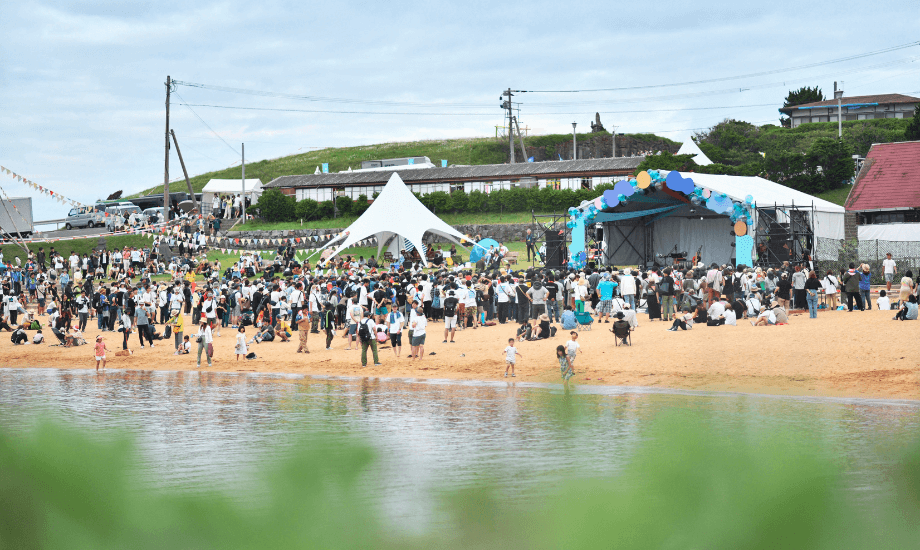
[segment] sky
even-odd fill
[[[897,93],[920,95],[920,45],[833,63],[826,62],[920,42],[920,14],[915,1],[891,0],[877,17],[865,3],[749,2],[543,2],[347,2],[37,1],[4,0],[0,8],[0,164],[78,202],[91,203],[119,189],[130,194],[163,182],[166,76],[180,81],[172,95],[171,120],[191,176],[240,163],[240,143],[245,143],[247,163],[321,148],[428,139],[489,136],[503,123],[500,95],[505,88],[535,91],[516,95],[521,123],[536,134],[570,133],[573,120],[586,132],[597,111],[608,130],[655,133],[680,141],[727,118],[776,125],[783,99],[791,88],[818,85],[831,97],[835,80],[843,82],[846,95]],[[32,196],[36,221],[64,217],[68,210],[2,173],[0,187],[9,197]],[[172,150],[170,180],[182,175]],[[220,87],[261,93],[233,93]],[[569,93],[559,90],[607,90]]]

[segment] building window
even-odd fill
[[[450,184],[449,191],[450,193],[459,192],[461,193],[464,192],[464,184],[462,183],[456,183],[454,184]]]
[[[581,178],[581,189],[592,189],[592,178]]]
[[[546,187],[552,189],[556,190],[560,190],[561,188],[561,180],[559,179],[548,179],[550,180],[546,180]]]

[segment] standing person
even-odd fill
[[[567,383],[570,378],[574,375],[574,368],[566,352],[566,348],[562,345],[558,345],[556,349],[556,358],[559,363],[561,375],[564,383]]]
[[[572,330],[570,333],[571,338],[565,345],[567,357],[570,368],[574,371],[574,365],[577,353],[581,352],[580,345],[577,341],[578,337],[578,332]]]
[[[364,318],[362,319],[358,328],[358,336],[360,340],[362,353],[361,356],[362,367],[367,367],[367,350],[369,346],[372,350],[372,352],[375,366],[380,366],[376,335],[376,325],[371,317],[371,311],[364,311]]]
[[[793,309],[804,309],[807,307],[806,300],[805,284],[807,277],[800,266],[796,264],[794,273],[792,275],[793,297]]]
[[[332,350],[331,344],[334,336],[335,318],[334,308],[330,302],[326,302],[324,311],[322,312],[321,327],[325,332],[326,336],[326,350]]]
[[[860,284],[860,277],[856,271],[854,262],[849,264],[849,269],[843,277],[842,280],[847,296],[847,303],[848,311],[853,312],[853,299],[856,299],[858,309],[863,312],[864,306],[860,292],[859,286]]]
[[[781,273],[779,282],[777,283],[775,295],[781,307],[788,310],[790,301],[790,295],[792,288],[792,284],[789,280],[788,274],[785,271]]]
[[[96,363],[96,370],[98,373],[100,366],[100,361],[103,370],[105,369],[106,361],[106,354],[107,348],[105,345],[104,340],[102,335],[98,335],[95,343],[94,352]]]
[[[389,313],[387,322],[390,341],[393,350],[396,357],[399,357],[401,352],[401,341],[402,331],[405,321],[403,314],[398,309],[394,309]]]
[[[535,246],[535,237],[531,229],[527,228],[524,240],[526,247],[527,262],[531,262],[531,254],[535,262],[537,257]]]
[[[913,292],[914,286],[913,275],[911,270],[907,270],[901,280],[901,285],[899,291],[899,302],[901,303],[906,302],[908,298]]]
[[[517,349],[514,345],[514,338],[508,338],[508,345],[504,350],[506,357],[506,368],[504,376],[508,377],[509,368],[510,369],[512,377],[516,377],[515,370],[516,356],[524,357],[517,351]]]
[[[658,300],[657,285],[653,279],[647,277],[645,280],[647,284],[645,298],[646,296],[646,309],[649,316],[649,321],[662,320],[661,313],[661,307]]]
[[[886,255],[886,259],[882,263],[883,266],[887,292],[890,293],[892,284],[894,277],[897,272],[897,263],[892,259],[892,255],[889,251]]]
[[[865,305],[865,309],[871,310],[871,301],[870,297],[871,289],[871,279],[870,266],[867,264],[862,264],[862,268],[859,275],[860,279],[859,286],[859,291]]]
[[[79,318],[79,322],[78,327],[81,332],[85,332],[87,323],[90,303],[86,296],[78,289],[75,301]]]
[[[671,275],[672,271],[669,266],[663,270],[663,276],[658,286],[658,289],[660,297],[662,318],[665,321],[671,321],[674,314],[674,305],[675,281]]]
[[[598,303],[597,312],[599,316],[597,321],[600,322],[603,318],[605,323],[610,323],[610,318],[615,290],[619,283],[612,281],[609,273],[605,273],[602,281],[598,283],[596,291],[600,299]]]
[[[418,308],[416,317],[410,322],[410,324],[413,330],[411,338],[411,353],[415,359],[420,360],[424,352],[424,347],[427,323],[427,320],[424,315],[424,309]]]
[[[551,321],[555,320],[558,324],[560,320],[561,313],[558,300],[559,300],[561,295],[559,285],[555,280],[555,275],[551,273],[550,274],[544,286],[547,290],[546,303],[546,312]]]
[[[817,278],[817,273],[813,269],[810,273],[805,285],[806,299],[809,311],[809,318],[817,318],[818,291],[821,287],[821,283]]]
[[[179,355],[183,340],[184,322],[181,310],[178,305],[172,309],[172,316],[168,319],[167,324],[170,326],[174,336],[175,351],[174,355]]]
[[[213,345],[213,340],[211,328],[206,320],[200,322],[196,340],[198,344],[197,360],[197,364],[196,368],[201,368],[201,358],[202,352],[205,352],[208,365],[208,367],[212,367]]]
[[[497,292],[498,308],[498,322],[501,324],[505,324],[509,315],[510,303],[513,297],[513,291],[510,284],[507,281],[507,277],[504,275],[500,276],[496,291]]]
[[[131,332],[132,322],[131,316],[127,312],[123,312],[119,320],[122,326],[119,331],[123,333],[123,350],[128,350],[128,339]]]
[[[238,361],[242,355],[244,357],[248,354],[246,341],[245,336],[245,327],[241,325],[238,329],[238,334],[236,338],[236,344],[235,348],[236,360]]]
[[[450,342],[453,343],[455,335],[457,323],[457,311],[458,301],[453,290],[450,290],[447,297],[444,301],[443,305],[444,317],[444,339],[443,343],[448,343],[448,334],[450,337]]]
[[[838,305],[838,296],[839,280],[833,275],[832,271],[827,271],[825,277],[822,281],[828,306],[828,309],[832,311],[837,309]]]
[[[309,353],[308,346],[308,337],[310,330],[310,325],[311,321],[309,312],[302,309],[295,319],[295,325],[297,326],[299,334],[299,346],[296,353]]]
[[[147,310],[141,302],[135,307],[135,325],[136,325],[141,349],[144,349],[144,338],[146,337],[151,348],[154,347],[152,337],[149,330],[149,323]]]

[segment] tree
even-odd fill
[[[920,105],[919,103],[915,109],[914,114],[905,131],[905,141],[911,141],[920,140]]]
[[[852,148],[844,142],[838,139],[822,137],[815,140],[806,154],[809,170],[815,175],[812,188],[804,191],[814,194],[843,187],[854,175],[855,171],[854,163],[852,159]]]
[[[295,212],[296,219],[305,220],[313,219],[316,214],[318,206],[317,201],[310,199],[304,199],[296,203]]]
[[[807,87],[803,87],[798,90],[789,92],[785,100],[783,107],[790,107],[815,102],[824,101],[825,97],[819,86],[813,88]],[[788,117],[781,117],[780,122],[783,127],[787,128],[791,127],[791,119]]]
[[[637,173],[644,170],[673,170],[689,172],[694,171],[697,167],[692,154],[675,155],[663,150],[660,154],[646,156],[636,169]]]
[[[295,220],[295,198],[292,196],[287,196],[276,189],[270,189],[262,194],[256,204],[256,207],[259,211],[261,217],[269,222],[283,222]]]

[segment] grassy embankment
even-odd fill
[[[350,147],[329,148],[246,164],[246,178],[257,178],[266,183],[280,176],[291,175],[313,174],[318,166],[328,162],[330,173],[351,169],[360,169],[361,161],[414,156],[428,156],[434,164],[439,166],[443,158],[451,164],[465,165],[501,164],[507,161],[507,143],[504,139],[488,138],[464,138],[460,139],[431,140],[408,142],[398,142]],[[210,179],[241,179],[241,166],[235,166],[222,170],[205,173],[189,178],[194,190],[200,191]],[[550,148],[573,139],[570,133],[524,137],[526,147],[539,147]],[[628,134],[627,136],[646,141],[662,141],[674,143],[670,140],[650,134]],[[577,135],[580,143],[605,133],[586,133]],[[145,190],[135,196],[162,192],[162,184]],[[180,180],[181,185],[178,190],[185,189],[184,180]]]

